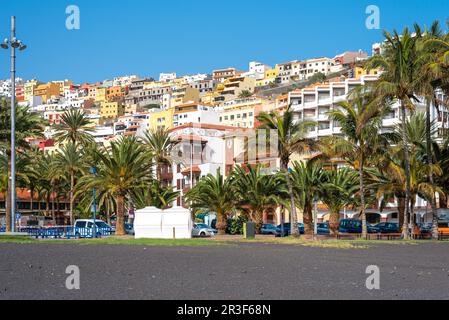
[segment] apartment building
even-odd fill
[[[261,80],[265,78],[265,76],[266,72],[272,70],[273,68],[260,62],[254,61],[253,61],[249,63],[249,71],[244,73],[242,73],[242,76],[253,78],[257,80]]]
[[[196,185],[201,178],[209,174],[216,175],[218,171],[225,175],[227,165],[232,168],[234,163],[232,156],[228,157],[226,151],[227,146],[226,139],[227,134],[236,130],[236,128],[218,125],[189,123],[172,129],[170,132],[173,140],[178,141],[174,154],[176,154],[171,170],[164,171],[164,178],[172,177],[172,184],[176,191],[180,191],[181,196],[177,201],[177,206],[186,206],[184,199],[186,192]]]
[[[34,96],[34,89],[41,83],[37,80],[29,80],[31,81],[27,81],[24,85],[24,97],[25,101],[30,101],[30,99]]]
[[[170,82],[174,81],[177,77],[177,74],[175,73],[161,73],[159,77],[159,82]]]
[[[322,84],[316,85],[300,90],[296,90],[289,93],[289,103],[295,112],[295,119],[299,121],[312,121],[318,123],[315,127],[311,129],[307,136],[310,138],[318,138],[328,136],[341,134],[341,128],[339,124],[329,119],[328,112],[333,109],[338,107],[338,102],[346,101],[350,92],[357,87],[377,80],[379,76],[367,75],[363,75],[359,78],[353,78]],[[398,123],[399,119],[399,114],[398,105],[392,106],[392,112],[384,120],[384,130],[391,130],[394,125]]]
[[[228,79],[229,79],[236,76],[237,74],[237,70],[234,68],[225,68],[227,69],[222,69],[214,70],[213,73],[213,79],[218,82],[222,83]]]
[[[253,128],[258,126],[256,116],[262,111],[269,111],[274,109],[275,104],[263,98],[257,97],[251,97],[249,98],[240,98],[225,102],[217,109],[219,113],[219,121],[221,125],[242,128]]]
[[[165,110],[155,110],[151,112],[150,121],[150,130],[157,130],[161,129],[166,130],[173,128],[174,111],[174,107],[169,109]]]
[[[33,91],[33,95],[36,96],[41,97],[43,102],[46,103],[49,99],[57,97],[60,97],[60,87],[58,84],[50,82],[51,83],[37,85],[37,87],[35,87]]]
[[[253,93],[255,90],[256,84],[256,80],[253,78],[239,76],[230,78],[224,82],[223,86],[220,91],[218,96],[213,100],[217,103],[220,103],[233,100],[238,98],[243,91],[247,91]]]
[[[168,84],[156,83],[148,79],[140,79],[132,81],[127,95],[125,98],[125,104],[135,104],[142,107],[148,105],[152,104],[156,104],[160,105],[163,97],[166,94],[172,94],[172,87]]]
[[[117,118],[124,115],[125,111],[125,107],[123,103],[119,101],[116,101],[110,102],[105,101],[101,103],[100,108],[100,115],[103,121],[109,121]]]
[[[201,105],[197,103],[188,103],[175,107],[173,119],[173,125],[175,128],[186,124],[193,123],[219,124],[219,115],[217,111],[212,107]]]
[[[184,85],[180,86],[176,87],[178,88],[174,88],[171,94],[171,98],[170,107],[175,107],[184,104],[194,102],[199,102],[200,100],[200,94],[199,90],[194,88],[189,85]]]

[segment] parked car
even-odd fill
[[[263,224],[261,230],[261,234],[266,235],[276,235],[277,230],[276,232],[277,227],[273,224]]]
[[[74,232],[75,237],[80,238],[87,238],[93,236],[94,228],[94,219],[81,219],[75,221],[74,228],[73,232]],[[95,220],[95,229],[97,237],[106,236],[110,235],[114,232],[111,226],[110,226],[105,222],[101,220]]]
[[[431,223],[421,223],[423,224],[418,224],[422,234],[431,234],[433,229],[433,224]]]
[[[195,237],[211,237],[216,235],[217,233],[218,235],[218,230],[212,228],[206,224],[195,223],[192,232],[192,236]]]
[[[281,237],[281,236],[285,237],[290,236],[291,232],[291,224],[289,223],[284,223],[283,226],[283,231],[282,229],[282,225],[277,226],[275,236],[277,237]],[[304,224],[300,223],[298,223],[298,227],[300,234],[304,234]]]
[[[129,223],[125,223],[125,230],[126,234],[131,235],[135,235],[134,226],[134,225]]]
[[[317,226],[318,227],[317,230],[318,235],[329,235],[330,233],[330,228],[328,223],[318,223]]]
[[[351,219],[344,219],[340,221],[339,232],[342,233],[348,233],[357,234],[362,233],[363,228],[362,226],[362,222],[361,220]],[[379,233],[379,229],[376,227],[369,224],[367,225],[368,233]]]
[[[400,233],[401,231],[401,229],[398,223],[384,222],[383,222],[376,225],[376,228],[378,228],[380,233]]]

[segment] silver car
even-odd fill
[[[212,228],[206,224],[195,223],[192,232],[192,236],[195,237],[211,237],[215,236],[218,232],[217,230]]]

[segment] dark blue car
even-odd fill
[[[277,229],[277,227],[273,224],[263,224],[261,230],[261,234],[266,235],[276,235]]]
[[[339,232],[342,233],[357,234],[361,234],[363,229],[361,220],[351,219],[344,219],[340,221]],[[368,233],[379,233],[379,229],[377,227],[369,225],[367,225]]]
[[[329,235],[330,233],[330,228],[328,223],[318,223],[317,226],[317,234],[320,235]]]
[[[398,223],[384,222],[383,222],[376,225],[376,228],[378,228],[380,233],[386,234],[387,233],[400,233],[400,228]]]
[[[279,225],[276,229],[276,237],[285,237],[290,236],[291,232],[291,224],[289,223],[285,223],[283,226],[283,231],[282,229],[282,225]],[[298,227],[300,234],[304,234],[304,224],[300,223],[298,223]]]

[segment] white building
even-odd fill
[[[249,71],[245,73],[242,74],[242,76],[250,77],[256,79],[256,80],[260,80],[264,79],[266,71],[272,70],[272,67],[256,61],[253,61],[249,63]]]
[[[159,77],[159,82],[170,82],[176,79],[177,78],[177,74],[175,73],[161,73]]]
[[[191,123],[217,124],[219,124],[219,115],[215,108],[201,105],[196,103],[191,103],[178,106],[175,108],[175,112],[173,118],[173,126],[176,127],[185,125]]]
[[[347,100],[349,92],[359,86],[367,83],[376,81],[379,76],[371,75],[365,75],[357,79],[346,79],[340,82],[332,82],[290,92],[289,95],[289,103],[295,112],[296,120],[303,120],[316,122],[317,126],[308,133],[308,138],[317,138],[334,135],[341,135],[341,128],[338,123],[329,119],[328,112],[333,109],[338,108],[338,103]],[[399,104],[392,105],[392,112],[383,119],[383,131],[391,131],[396,124],[400,123],[400,115]],[[443,129],[443,121],[445,121],[444,127],[448,128],[448,114],[447,110],[441,110],[439,115],[434,107],[431,116],[436,122],[439,128]],[[416,105],[418,111],[424,112],[425,108],[424,100]]]

